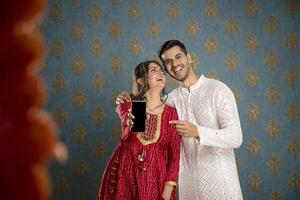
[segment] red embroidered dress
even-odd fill
[[[126,124],[128,110],[131,106],[131,103],[118,104],[117,111],[122,123],[122,137],[106,166],[98,194],[98,200],[155,200],[162,199],[161,196],[165,184],[176,185],[179,168],[180,144],[180,137],[176,132],[175,126],[169,124],[169,120],[177,120],[178,118],[175,108],[165,105],[162,113],[158,115],[147,114],[146,125],[146,131],[142,133],[140,132],[130,132]],[[174,189],[170,199],[177,200],[176,192]]]

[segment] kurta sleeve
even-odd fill
[[[123,140],[127,138],[130,131],[129,126],[128,128],[126,123],[128,118],[128,110],[131,106],[131,102],[127,102],[125,103],[121,103],[117,105],[116,111],[120,119],[121,123],[122,132],[121,139]]]
[[[181,135],[177,134],[175,126],[169,124],[169,132],[168,134],[170,138],[169,137],[168,150],[168,155],[167,174],[165,184],[174,185],[172,186],[177,186],[177,180],[179,169],[180,148],[180,136]],[[170,121],[171,120],[176,120],[178,119],[178,115],[177,114],[176,109],[172,109],[172,113]]]
[[[242,141],[242,132],[236,103],[234,95],[230,89],[227,86],[223,86],[218,92],[213,100],[213,103],[216,110],[217,120],[220,128],[216,129],[205,127],[197,125],[198,132],[200,137],[200,144],[203,145],[214,146],[224,148],[237,148],[241,145]]]

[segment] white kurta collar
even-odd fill
[[[201,86],[205,79],[205,77],[202,73],[199,78],[194,84],[189,87],[191,88],[186,88],[182,86],[182,84],[179,85],[181,86],[179,86],[182,92],[184,93],[188,93],[192,92],[196,90]]]

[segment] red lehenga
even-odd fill
[[[165,104],[163,112],[159,115],[147,114],[146,129],[153,129],[154,126],[157,127],[154,137],[145,141],[144,133],[130,132],[126,124],[128,110],[131,106],[131,103],[118,104],[117,112],[121,120],[122,126],[122,135],[121,140],[117,145],[105,169],[98,194],[97,200],[156,200],[163,199],[161,196],[163,190],[164,184],[176,185],[179,168],[180,144],[180,137],[176,132],[175,126],[169,124],[169,121],[178,119],[176,109]],[[178,199],[174,188],[170,199],[174,200]]]

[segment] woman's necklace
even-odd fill
[[[147,107],[150,112],[152,112],[156,110],[156,109],[160,107],[165,103],[163,102],[157,106],[153,108],[151,108],[147,105],[149,104],[146,104]]]

